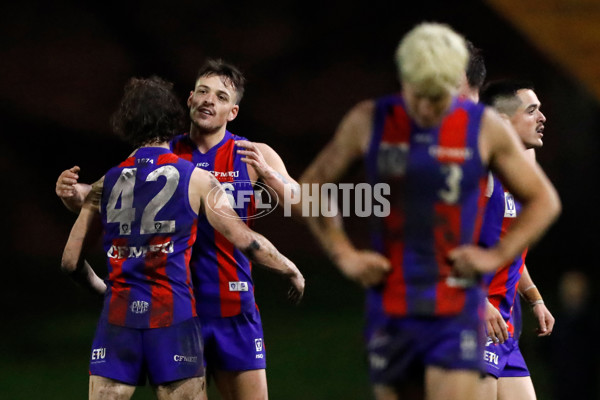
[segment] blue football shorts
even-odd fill
[[[147,377],[152,385],[159,385],[174,381],[195,377],[204,376],[204,371],[200,320],[196,317],[168,327],[141,329],[119,326],[110,324],[103,319],[99,321],[92,347],[90,362],[90,375],[96,375],[116,380],[131,385],[144,385]]]
[[[421,379],[426,366],[436,366],[447,369],[456,370],[471,370],[483,372],[483,362],[482,358],[484,342],[484,328],[477,314],[472,315],[462,315],[449,317],[412,317],[390,318],[378,329],[372,333],[367,344],[369,363],[370,376],[373,383],[396,387],[415,379]]]
[[[252,313],[244,313],[230,317],[201,317],[205,364],[209,371],[217,370],[232,371],[240,371],[262,369],[266,369],[266,356],[260,312],[255,308]]]
[[[484,360],[486,373],[497,378],[506,377],[523,377],[530,376],[528,369],[522,354],[518,345],[518,340],[511,337],[501,344],[494,344],[492,340],[488,338],[484,351]]]

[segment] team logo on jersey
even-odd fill
[[[222,216],[229,218],[239,218],[243,220],[256,219],[267,215],[274,211],[279,202],[279,198],[274,190],[268,190],[270,187],[260,182],[254,182],[247,180],[241,180],[237,181],[224,182],[219,186],[212,188],[207,197],[207,203],[211,210]],[[253,204],[255,212],[251,215],[245,215],[248,208]],[[237,215],[232,215],[230,209],[236,211]]]
[[[408,143],[388,144],[390,143],[381,143],[377,157],[378,170],[380,175],[385,178],[396,177],[401,177],[405,175],[408,158],[409,147]]]
[[[262,359],[264,358],[263,347],[263,342],[262,338],[256,338],[255,341],[255,345],[256,353],[259,353],[255,355],[256,360],[257,359]]]
[[[130,308],[131,312],[135,313],[136,314],[142,314],[147,312],[149,308],[149,303],[145,301],[135,301],[131,303]]]
[[[475,360],[478,354],[477,343],[477,332],[470,330],[463,330],[460,335],[460,342],[461,358],[464,360]],[[481,355],[479,352],[479,358]]]
[[[433,142],[433,135],[429,133],[420,132],[414,134],[414,139],[415,143],[425,144],[429,144]]]
[[[504,217],[507,218],[515,218],[517,217],[517,213],[516,204],[514,198],[512,194],[508,192],[504,192],[505,202],[505,210]]]
[[[234,292],[244,292],[248,291],[248,283],[243,281],[237,281],[233,282],[229,282],[229,291]]]

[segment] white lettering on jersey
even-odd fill
[[[137,247],[133,246],[118,246],[112,245],[107,252],[107,256],[114,259],[135,258],[145,257],[148,252],[153,253],[160,253],[169,254],[174,252],[174,245],[172,241],[168,241],[170,242]]]

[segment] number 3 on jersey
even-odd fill
[[[452,163],[446,164],[441,166],[441,171],[446,177],[445,181],[446,187],[438,192],[439,196],[445,203],[450,204],[455,204],[459,200],[460,196],[460,184],[463,177],[463,172],[459,164]]]
[[[140,229],[140,234],[171,233],[175,231],[175,220],[158,221],[154,220],[157,214],[173,196],[178,185],[180,177],[178,170],[172,166],[167,165],[160,167],[148,174],[146,181],[157,181],[159,176],[164,176],[166,180],[165,184],[161,190],[148,202],[142,214]],[[112,189],[109,198],[106,211],[108,223],[119,223],[121,235],[131,235],[131,225],[135,218],[136,211],[133,206],[134,200],[134,189],[136,178],[137,168],[124,168],[119,178]],[[117,203],[120,197],[120,207],[117,209]]]

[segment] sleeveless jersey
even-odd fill
[[[493,274],[486,277],[485,282],[488,286],[488,298],[491,304],[500,311],[503,318],[507,323],[509,332],[513,338],[515,333],[514,306],[518,295],[517,290],[519,281],[523,272],[527,249],[510,263],[502,267]],[[497,177],[493,175],[493,189],[486,208],[480,239],[480,244],[484,247],[490,247],[495,245],[506,232],[517,217],[522,207],[509,192],[505,190]]]
[[[188,162],[180,159],[167,149],[156,147],[139,148],[133,156],[109,170],[105,176],[100,206],[104,233],[103,246],[108,258],[108,269],[107,288],[102,316],[111,324],[135,328],[153,328],[169,326],[196,316],[195,301],[189,264],[191,248],[196,236],[196,212],[192,210],[189,204],[188,192],[190,177],[194,167]]]
[[[252,264],[242,252],[211,226],[204,215],[198,217],[198,235],[196,243],[193,248],[191,264],[198,315],[209,317],[228,317],[252,311],[256,306],[254,296],[254,288],[251,274]],[[248,140],[227,131],[221,142],[204,154],[199,151],[196,145],[187,134],[178,136],[171,142],[171,147],[178,156],[190,161],[197,167],[211,172],[219,181],[226,192],[234,209],[242,220],[246,220],[248,224],[255,211],[254,189],[248,174],[247,164],[241,161],[242,155],[237,154],[236,140]]]
[[[454,100],[440,126],[426,129],[420,128],[409,118],[404,102],[399,94],[377,99],[373,124],[373,133],[366,162],[368,175],[372,184],[384,182],[390,184],[390,216],[374,220],[373,240],[376,248],[390,259],[392,266],[391,271],[382,287],[372,291],[368,296],[367,303],[376,312],[376,305],[379,301],[386,315],[395,317],[408,316],[443,316],[456,315],[462,312],[479,312],[483,291],[478,283],[449,279],[452,268],[445,257],[451,249],[464,244],[475,243],[478,237],[485,202],[486,170],[480,159],[478,141],[481,120],[484,107],[473,103]]]

